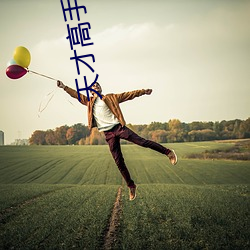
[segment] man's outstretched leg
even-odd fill
[[[149,148],[165,155],[168,157],[172,165],[176,165],[177,163],[177,156],[174,151],[165,147],[160,144],[150,140],[147,140],[141,137],[125,126],[120,128],[120,138],[127,140],[136,144],[143,147]]]

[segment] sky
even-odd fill
[[[16,47],[23,46],[29,50],[31,57],[29,69],[62,81],[71,88],[76,88],[75,79],[78,79],[79,87],[84,87],[83,75],[87,77],[88,83],[92,83],[96,74],[100,75],[97,81],[102,85],[103,93],[120,93],[140,89],[153,88],[152,93],[121,104],[121,107],[127,123],[138,124],[149,124],[154,121],[167,122],[171,119],[178,119],[186,123],[194,121],[217,121],[237,119],[246,120],[250,115],[250,1],[240,0],[235,1],[225,0],[120,0],[78,0],[78,5],[85,5],[87,13],[80,9],[80,21],[78,22],[76,13],[73,11],[73,20],[64,21],[60,0],[2,0],[0,4],[0,35],[0,128],[5,134],[5,144],[9,144],[15,140],[29,138],[35,130],[54,129],[59,126],[80,123],[87,125],[87,108],[56,86],[56,81],[30,73],[17,80],[9,79],[6,75],[6,69]],[[80,63],[80,75],[77,74],[75,61],[70,59],[74,54],[67,39],[67,24],[75,28],[80,22],[89,22],[90,26],[89,33],[93,45],[82,47],[78,45],[73,46],[78,55],[94,54],[95,62],[89,57],[85,60],[96,71],[92,73],[84,64]],[[67,1],[63,0],[66,7]]]

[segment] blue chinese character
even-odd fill
[[[76,61],[76,65],[78,74],[79,76],[80,73],[78,61],[82,62],[83,63],[93,72],[94,72],[94,70],[89,64],[79,58],[90,57],[92,57],[93,62],[95,62],[95,58],[93,54],[89,54],[81,56],[77,56],[76,51],[75,49],[74,51],[74,55],[75,55],[74,57],[70,57],[70,60],[74,60],[73,59]]]
[[[84,22],[86,23],[82,23],[78,24],[78,27],[76,27],[70,28],[68,24],[67,23],[68,37],[67,35],[66,39],[69,39],[70,43],[71,50],[73,49],[73,45],[76,45],[81,44],[82,48],[84,46],[94,45],[93,44],[95,43],[85,43],[84,45],[84,41],[89,40],[91,39],[89,35],[89,33],[88,29],[91,29],[90,23],[88,22]],[[81,27],[85,25],[88,25],[88,28],[83,28]],[[80,38],[79,40],[79,36],[80,34]],[[81,40],[81,43],[80,42]]]
[[[79,9],[83,8],[86,14],[87,12],[86,7],[84,6],[78,6],[77,1],[78,0],[74,0],[75,4],[75,7],[71,7],[70,2],[70,0],[67,0],[68,6],[68,8],[64,8],[63,0],[60,0],[64,16],[65,23],[67,20],[65,12],[68,11],[69,11],[70,15],[70,19],[73,20],[72,14],[72,10],[76,10],[77,14],[78,21],[80,21],[80,18],[78,9]]]
[[[87,81],[86,76],[84,76],[85,88],[79,88],[77,79],[75,79],[76,85],[78,96],[78,100],[81,101],[80,95],[80,91],[84,91],[85,90],[87,94],[88,101],[90,101],[89,95],[88,91],[92,91],[95,92],[102,100],[102,98],[101,94],[96,91],[95,90],[91,88],[95,83],[97,80],[99,75],[97,73],[95,79],[90,86],[87,85]]]

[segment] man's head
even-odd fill
[[[93,86],[91,88],[100,94],[102,93],[102,89],[99,83],[97,82],[95,82]],[[91,91],[91,94],[93,95],[97,94],[93,91]]]

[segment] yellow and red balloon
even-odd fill
[[[28,68],[30,64],[31,58],[31,57],[30,53],[28,49],[22,46],[17,46],[19,47],[16,47],[13,53],[13,58],[9,61],[8,66],[6,70],[6,74],[9,78],[13,79],[17,79],[20,78],[25,75],[28,71],[26,68]]]

